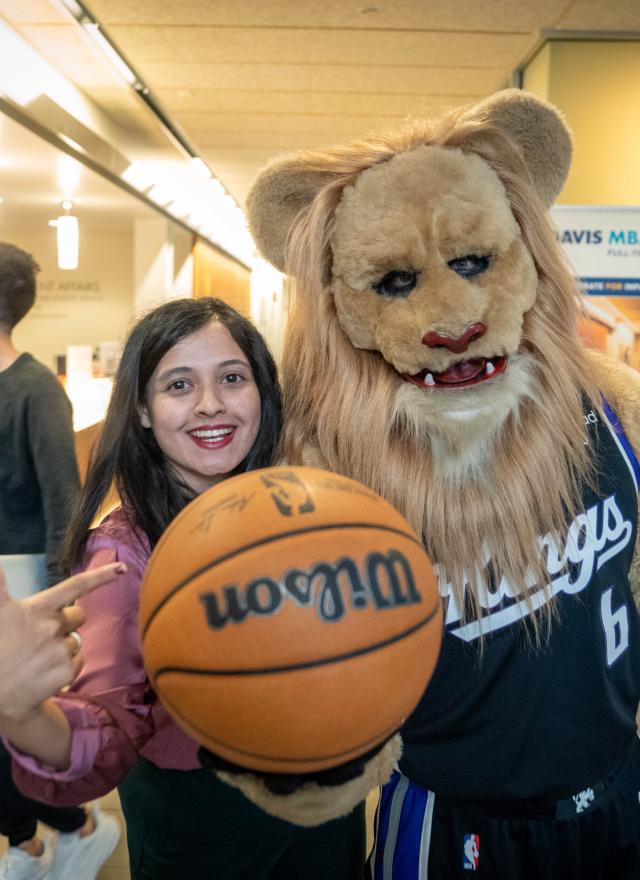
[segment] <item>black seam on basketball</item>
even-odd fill
[[[292,765],[305,764],[311,761],[340,759],[357,751],[356,757],[365,753],[370,748],[385,740],[398,731],[398,725],[395,724],[378,733],[375,737],[357,744],[342,752],[326,754],[318,756],[314,755],[303,758],[290,758],[274,755],[266,755],[262,753],[257,753],[238,748],[223,740],[214,737],[184,717],[182,713],[176,710],[172,703],[168,700],[164,700],[165,704],[170,706],[174,715],[180,717],[186,726],[199,733],[211,742],[216,743],[241,755],[260,759],[266,761],[272,761],[285,762]],[[269,772],[252,768],[243,768],[247,770],[253,770],[254,773]]]
[[[244,676],[274,674],[302,670],[345,661],[381,649],[412,635],[431,621],[441,608],[441,604],[438,599],[431,611],[422,619],[410,627],[393,636],[368,646],[342,654],[310,661],[294,664],[256,669],[230,669],[214,670],[198,668],[180,667],[160,667],[153,676],[154,680],[158,681],[161,675],[172,673],[186,673],[196,675],[217,677],[232,676]]]
[[[400,535],[406,538],[422,547],[422,543],[418,540],[416,536],[401,530],[379,524],[365,523],[337,523],[312,526],[280,533],[239,547],[211,561],[193,572],[174,587],[156,607],[150,615],[141,633],[141,638],[144,638],[153,620],[164,606],[173,596],[194,579],[216,565],[234,556],[263,545],[298,535],[327,530],[332,530],[344,528],[362,528],[375,529]]]

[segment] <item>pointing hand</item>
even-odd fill
[[[4,575],[0,567],[0,715],[16,720],[23,720],[39,708],[42,702],[73,681],[83,666],[79,635],[74,631],[85,621],[84,611],[70,603],[109,582],[127,570],[123,563],[113,563],[71,577],[51,588],[19,601],[13,599],[9,596]]]

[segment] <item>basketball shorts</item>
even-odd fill
[[[397,771],[382,790],[375,821],[375,840],[365,876],[371,880],[456,880],[473,876],[486,880],[638,880],[640,876],[640,741],[636,738],[628,756],[609,776],[567,799],[555,802],[514,802],[474,804],[447,800],[415,784]]]

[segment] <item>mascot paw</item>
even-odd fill
[[[222,759],[203,748],[198,751],[202,765],[215,771],[222,781],[240,790],[247,798],[266,812],[276,817],[300,826],[311,827],[348,815],[371,791],[387,782],[402,753],[401,735],[397,734],[381,746],[355,760],[332,769],[310,774],[261,774],[247,770]]]

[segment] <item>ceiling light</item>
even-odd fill
[[[84,11],[80,5],[74,0],[60,0],[61,4],[72,14],[72,16],[78,20],[84,15]]]
[[[81,21],[82,26],[102,52],[123,77],[128,84],[133,86],[137,81],[137,77],[109,41],[103,34],[100,29],[100,25],[91,21],[85,22]]]
[[[74,270],[78,268],[79,245],[79,234],[78,217],[68,214],[66,214],[58,217],[56,222],[57,242],[58,266],[60,270]]]
[[[0,23],[0,91],[16,103],[22,106],[26,106],[33,102],[43,91],[49,68],[31,47],[4,24]]]
[[[169,205],[167,209],[172,215],[178,219],[184,220],[191,214],[192,210],[191,205],[184,199],[179,197]]]
[[[126,183],[143,193],[147,191],[153,184],[153,172],[146,164],[140,161],[134,161],[122,172],[121,176]]]
[[[217,178],[212,177],[210,181],[210,186],[213,191],[221,195],[225,195],[226,191],[223,186]]]
[[[158,182],[160,183],[155,183],[147,193],[147,197],[162,207],[166,207],[170,203],[174,201],[176,197],[175,193],[171,185],[164,182]]]
[[[79,184],[82,170],[82,165],[72,157],[65,153],[59,153],[56,159],[56,174],[59,188],[63,196],[68,199],[75,194]]]
[[[197,156],[191,158],[190,161],[191,166],[196,172],[200,177],[207,179],[212,178],[212,173],[202,158]]]
[[[46,94],[67,112],[81,120],[88,115],[82,109],[82,101],[77,90],[25,41],[21,37],[0,21],[0,93],[5,95],[13,102],[26,108],[42,95]],[[76,149],[82,149],[64,135],[58,134]]]

